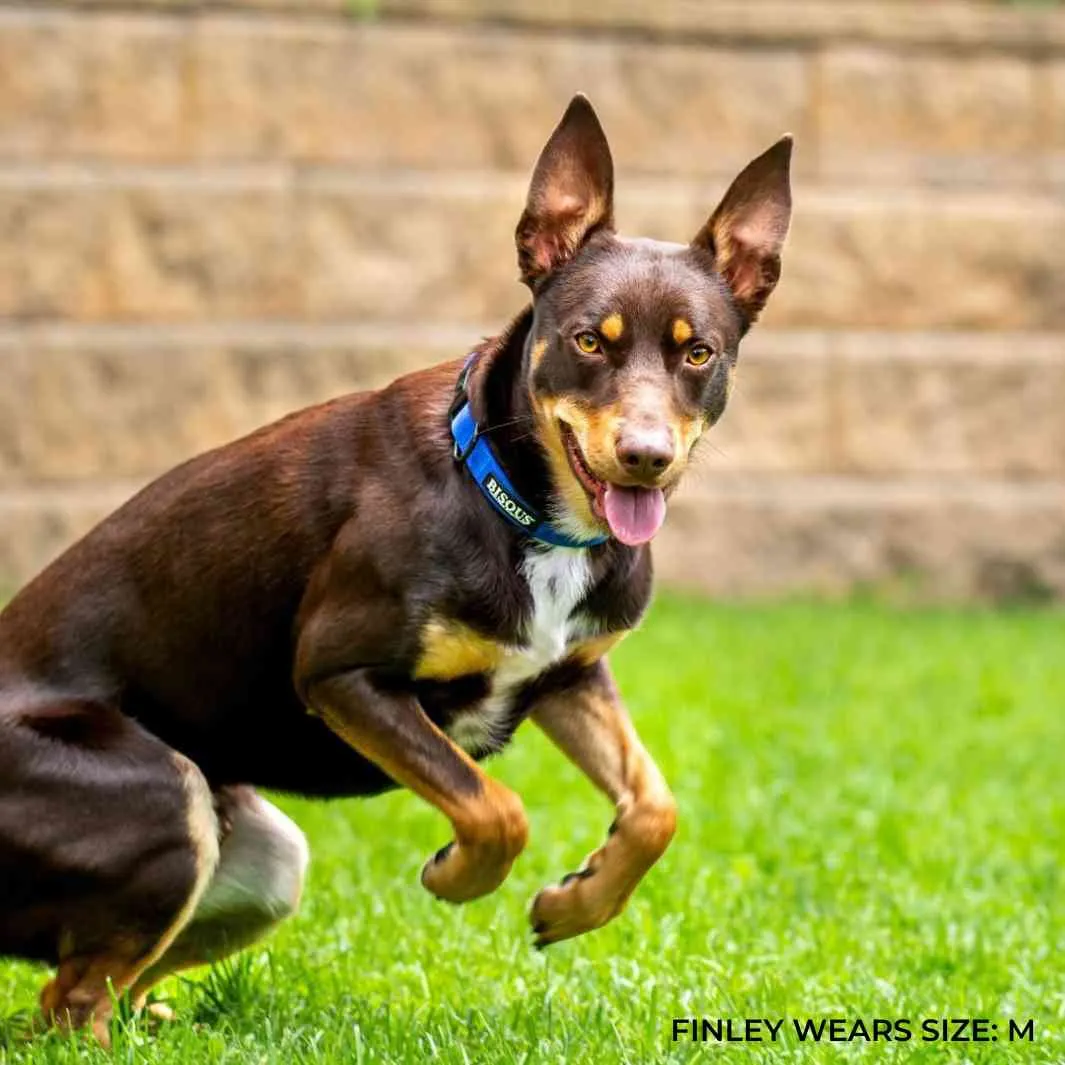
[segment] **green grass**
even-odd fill
[[[642,630],[613,655],[617,674],[639,727],[675,789],[682,818],[677,840],[620,920],[596,934],[537,953],[529,947],[524,910],[535,889],[574,868],[610,823],[610,809],[530,725],[490,771],[524,795],[532,826],[530,846],[499,893],[463,909],[436,902],[416,884],[419,865],[448,835],[442,818],[407,794],[330,805],[282,801],[311,837],[314,859],[302,913],[263,947],[203,977],[166,985],[181,1020],[153,1034],[142,1021],[116,1025],[114,1062],[180,1063],[421,1062],[645,1062],[665,1060],[1062,1062],[1065,1055],[1065,617],[1056,613],[895,612],[867,605],[732,607],[664,597]],[[670,1044],[673,1017],[988,1017],[1004,1032],[1007,1019],[1036,1019],[1033,1043],[803,1045],[791,1034],[767,1046]],[[13,962],[0,967],[5,1061],[42,1065],[110,1059],[84,1043],[51,1036],[24,1047],[15,1036],[45,974]]]

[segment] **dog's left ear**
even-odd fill
[[[788,231],[791,212],[790,165],[793,144],[791,135],[787,135],[750,163],[734,181],[710,219],[692,242],[694,246],[706,249],[714,256],[716,270],[725,279],[749,326],[755,321],[779,279],[781,250]]]
[[[578,94],[573,99],[542,152],[533,173],[525,209],[515,232],[521,279],[532,288],[573,256],[592,232],[613,226],[613,163],[607,140],[594,110],[586,97]]]

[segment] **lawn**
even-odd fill
[[[265,946],[205,976],[164,986],[181,1019],[154,1032],[139,1021],[116,1025],[114,1056],[53,1036],[25,1047],[15,1037],[44,975],[21,963],[0,965],[0,1060],[38,1065],[88,1061],[175,1063],[440,1062],[649,1062],[662,1060],[1062,1062],[1065,1058],[1065,617],[1061,613],[901,611],[865,605],[722,606],[663,596],[640,632],[612,656],[632,713],[678,795],[682,823],[673,847],[617,922],[596,934],[535,953],[524,916],[534,890],[574,867],[606,830],[612,811],[530,725],[490,771],[524,795],[532,827],[530,847],[498,893],[460,910],[433,900],[416,883],[421,861],[448,838],[443,818],[406,794],[326,805],[281,800],[310,836],[314,858],[302,913]],[[670,1043],[672,1016],[789,1019],[775,1044]],[[909,1043],[800,1043],[793,1018],[911,1019],[915,1036]],[[997,1024],[998,1043],[922,1043],[920,1021],[939,1017],[980,1017]],[[1031,1018],[1034,1040],[1007,1041],[1007,1023]]]

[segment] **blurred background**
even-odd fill
[[[938,600],[1045,600],[1065,595],[1065,9],[1056,5],[947,0],[306,0],[65,0],[0,4],[0,587],[11,589],[158,472],[291,410],[462,353],[523,305],[511,241],[532,162],[574,91],[590,94],[615,149],[620,230],[684,241],[696,232],[739,167],[788,129],[796,135],[795,218],[780,288],[744,349],[735,399],[655,546],[659,571],[669,582],[726,596],[887,594]]]

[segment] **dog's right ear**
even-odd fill
[[[578,94],[573,99],[542,152],[533,173],[525,209],[515,233],[522,281],[532,288],[573,256],[592,232],[613,226],[613,164],[607,140],[594,110],[585,96]]]

